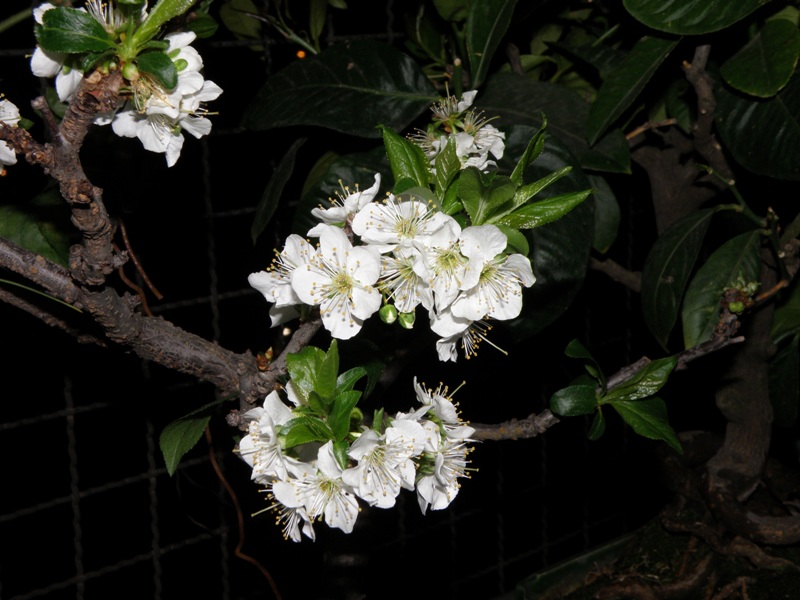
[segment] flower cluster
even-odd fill
[[[20,114],[18,109],[13,103],[0,97],[0,122],[12,127],[16,127],[20,119]],[[11,165],[16,164],[17,160],[14,150],[4,141],[0,141],[0,165]],[[3,167],[0,167],[1,172]]]
[[[205,103],[216,99],[223,92],[215,83],[205,80],[201,73],[203,62],[198,52],[190,46],[197,36],[191,32],[169,33],[160,43],[167,46],[162,53],[171,60],[177,75],[177,84],[168,88],[156,77],[139,69],[136,64],[138,50],[132,51],[129,58],[121,51],[116,57],[105,62],[99,67],[104,70],[119,69],[126,81],[120,106],[106,114],[99,115],[94,121],[99,125],[111,124],[117,136],[138,138],[146,150],[165,154],[168,166],[173,166],[179,158],[183,143],[183,130],[197,138],[210,134],[211,122],[206,116]],[[31,69],[36,76],[51,78],[55,77],[56,90],[62,103],[70,101],[85,73],[81,70],[81,54],[50,51],[37,46],[31,58]],[[125,14],[109,0],[87,0],[84,8],[70,9],[90,15],[107,33],[109,46],[114,39],[124,49],[126,36],[148,20],[146,5],[133,14]],[[45,26],[45,13],[57,8],[48,1],[34,9],[34,19],[40,27]]]
[[[308,403],[290,380],[285,388],[289,404],[284,402],[278,392],[269,393],[262,407],[250,410],[243,416],[249,423],[248,433],[239,442],[239,454],[252,468],[252,480],[264,487],[274,501],[269,510],[275,511],[285,538],[300,542],[302,534],[315,540],[313,524],[320,520],[347,533],[352,531],[359,512],[359,499],[368,505],[383,508],[393,507],[401,489],[415,491],[421,511],[444,509],[451,503],[459,491],[459,479],[468,477],[470,444],[474,429],[461,421],[446,388],[429,389],[415,380],[414,385],[420,407],[411,413],[398,413],[392,418],[381,417],[370,427],[362,426],[360,431],[350,433],[344,441],[344,450],[334,441],[305,443],[289,447],[290,425],[309,412]]]
[[[435,172],[435,159],[451,141],[455,144],[456,152],[463,168],[473,166],[483,171],[496,166],[495,161],[490,159],[489,155],[499,160],[503,157],[505,134],[493,126],[478,112],[470,108],[478,91],[473,90],[463,94],[460,100],[452,96],[448,96],[434,104],[431,109],[435,118],[425,131],[419,130],[409,136],[410,140],[422,148],[430,162],[431,169]]]
[[[442,338],[437,344],[440,360],[457,360],[456,343],[461,341],[469,357],[487,328],[486,319],[506,320],[519,316],[522,306],[522,287],[530,287],[535,281],[529,259],[521,254],[506,254],[507,237],[499,228],[493,225],[461,227],[456,220],[419,199],[398,197],[390,194],[382,201],[374,201],[382,179],[378,173],[371,188],[350,193],[329,209],[315,209],[314,214],[323,221],[308,232],[309,237],[320,237],[316,248],[300,236],[292,234],[269,269],[251,274],[248,282],[274,304],[270,310],[273,327],[297,316],[297,305],[318,306],[324,326],[337,339],[349,339],[359,332],[365,320],[378,311],[383,303],[390,303],[400,314],[411,314],[420,305],[428,311],[432,330]],[[355,246],[345,231],[351,231],[357,241]]]

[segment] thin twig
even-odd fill
[[[137,270],[140,274],[143,280],[150,290],[151,290],[158,300],[162,300],[163,296],[155,287],[147,275],[132,248],[124,222],[120,219],[118,222],[120,231],[129,257],[134,264]]]

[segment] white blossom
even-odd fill
[[[0,122],[12,127],[16,127],[20,119],[20,114],[18,108],[11,102],[4,99],[0,99]],[[16,164],[17,160],[16,154],[13,148],[5,141],[0,141],[0,165],[11,165]],[[0,171],[3,169],[0,166]]]
[[[277,255],[272,264],[267,270],[251,273],[248,277],[248,281],[252,287],[262,293],[267,301],[274,303],[269,312],[272,328],[299,315],[295,307],[303,302],[297,295],[291,285],[291,276],[293,271],[308,264],[314,255],[314,249],[305,239],[293,233],[287,238],[283,250]]]
[[[319,305],[323,324],[333,337],[340,339],[349,339],[358,333],[366,320],[380,308],[382,298],[380,292],[374,287],[380,274],[380,256],[372,247],[353,247],[344,231],[334,226],[329,225],[321,232],[319,248],[315,256],[304,268],[296,269],[292,272],[292,287],[302,302],[314,306]]]
[[[319,237],[326,224],[349,224],[357,212],[373,201],[379,190],[381,179],[380,173],[376,173],[374,177],[374,184],[366,190],[359,190],[357,185],[355,192],[350,192],[348,187],[343,188],[344,194],[337,194],[336,198],[330,198],[332,206],[326,209],[321,207],[312,209],[311,214],[322,222],[312,228],[307,235],[311,237]]]
[[[466,439],[453,438],[441,435],[439,428],[436,424],[428,420],[422,424],[428,433],[425,454],[428,463],[422,467],[423,471],[416,484],[417,498],[421,510],[424,515],[429,507],[433,510],[440,510],[445,508],[453,501],[460,488],[459,478],[469,477],[467,456],[471,450]]]
[[[371,505],[381,508],[393,507],[402,487],[413,491],[416,472],[412,458],[421,454],[425,446],[426,435],[422,426],[413,421],[395,421],[381,436],[371,429],[365,430],[351,446],[348,455],[358,462],[357,466],[343,471],[342,480],[352,487],[357,495]]]

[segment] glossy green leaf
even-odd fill
[[[139,55],[136,59],[136,65],[140,71],[149,75],[157,81],[167,90],[172,90],[177,86],[178,80],[178,72],[174,63],[165,53],[157,51],[151,51]]]
[[[254,244],[271,220],[280,202],[285,187],[294,170],[295,159],[297,152],[306,140],[305,138],[300,138],[293,143],[283,156],[271,176],[256,208],[254,219],[250,230],[251,238]]]
[[[578,192],[574,192],[543,200],[532,203],[500,218],[495,222],[519,229],[533,229],[560,219],[570,212],[592,194],[590,189]]]
[[[158,2],[148,10],[148,16],[135,32],[132,39],[132,44],[136,47],[140,46],[154,37],[158,34],[162,26],[172,19],[185,13],[197,0],[158,0]]]
[[[787,84],[794,71],[800,52],[800,32],[795,24],[785,19],[775,19],[765,23],[763,27],[751,41],[720,67],[720,73],[728,84],[738,90],[754,96],[769,97],[774,95]]]
[[[391,129],[384,127],[380,127],[389,162],[396,185],[394,190],[396,194],[404,190],[398,189],[398,184],[405,180],[412,182],[414,186],[427,187],[431,177],[428,160],[420,147]]]
[[[734,24],[768,2],[767,0],[624,0],[623,5],[637,20],[656,30],[682,35],[696,35],[718,31]]]
[[[361,395],[360,391],[353,390],[344,392],[336,397],[330,413],[328,417],[328,423],[334,435],[334,440],[339,441],[343,440],[349,432],[350,428],[350,418],[352,410],[354,409]]]
[[[380,123],[399,132],[404,129],[440,97],[416,62],[406,55],[385,44],[371,41],[354,41],[337,44],[317,55],[294,63],[272,75],[245,112],[242,125],[247,129],[262,130],[293,125],[311,125],[325,127],[356,136],[376,138],[382,134],[377,127]]]
[[[720,136],[726,147],[740,164],[754,173],[787,180],[800,180],[800,74],[795,72],[787,85],[776,95],[768,99],[756,99],[738,94],[721,85],[715,88],[717,103],[716,121]]]
[[[660,390],[667,381],[669,376],[677,364],[677,357],[671,356],[650,362],[623,383],[609,390],[605,397],[601,400],[601,404],[617,402],[621,400],[630,401],[638,400],[652,396]]]
[[[593,241],[593,247],[598,253],[606,254],[617,237],[621,217],[619,204],[611,188],[603,177],[592,175],[587,175],[592,186],[595,209],[595,217]]]
[[[793,427],[797,421],[798,411],[798,404],[800,404],[800,351],[798,347],[800,337],[796,336],[787,344],[781,348],[771,360],[769,366],[769,394],[773,409],[773,422],[780,427]]]
[[[339,365],[338,342],[333,338],[329,349],[321,363],[315,377],[314,389],[322,398],[327,399],[332,398],[337,389],[337,381]]]
[[[513,202],[508,212],[521,206],[538,194],[544,189],[571,171],[572,167],[564,167],[555,171],[536,181],[526,185],[522,185],[515,191]]]
[[[679,440],[673,428],[669,425],[665,403],[659,398],[650,398],[642,400],[621,400],[610,403],[627,424],[638,434],[649,439],[662,440],[669,444],[675,450],[682,454],[682,448]]]
[[[304,398],[308,398],[309,394],[315,389],[317,374],[321,368],[326,356],[325,352],[318,348],[311,346],[307,346],[298,352],[287,355],[287,368],[290,378],[295,386]]]
[[[715,326],[718,322],[721,309],[720,302],[725,288],[734,285],[739,276],[743,276],[745,282],[758,281],[760,266],[759,248],[761,235],[758,231],[751,231],[728,240],[713,253],[699,270],[689,285],[685,296],[682,314],[684,342],[686,348],[690,348],[711,338]]]
[[[44,12],[42,19],[42,26],[36,28],[38,44],[45,50],[53,52],[69,53],[100,52],[115,47],[110,35],[100,23],[88,12],[66,7],[57,7]]]
[[[593,413],[597,406],[596,389],[594,385],[588,385],[580,384],[566,387],[553,394],[550,400],[550,410],[554,413],[561,416],[575,416]]]
[[[530,246],[527,239],[523,233],[516,229],[500,224],[494,224],[507,236],[507,247],[505,252],[510,253],[518,253],[528,257],[530,250]]]
[[[789,296],[775,309],[771,329],[771,337],[776,343],[781,341],[787,337],[797,335],[800,331],[800,284],[795,280]]]
[[[523,183],[523,175],[527,167],[536,160],[543,150],[546,137],[547,120],[546,115],[542,115],[542,125],[531,138],[525,151],[516,165],[510,177],[513,182],[520,187]]]
[[[434,184],[439,204],[443,205],[446,197],[446,193],[450,185],[455,178],[461,171],[461,164],[457,154],[456,144],[455,139],[447,139],[445,147],[442,151],[438,153],[435,159],[435,169]]]
[[[713,209],[706,209],[691,214],[675,223],[656,240],[645,262],[642,277],[642,285],[641,298],[643,314],[649,329],[659,343],[666,348],[670,334],[677,319],[685,288],[694,266],[711,219],[714,213]]]
[[[492,59],[496,50],[507,30],[511,20],[517,0],[482,0],[478,2],[470,2],[465,32],[465,40],[471,74],[471,88],[478,88],[482,85],[489,71]]]
[[[541,114],[547,115],[547,132],[556,138],[568,148],[582,168],[615,173],[630,173],[630,152],[628,142],[619,130],[611,131],[591,148],[585,138],[589,106],[578,94],[559,85],[531,80],[512,73],[501,73],[488,78],[485,88],[476,100],[476,105],[488,115],[500,117],[495,124],[502,128],[515,124],[539,127],[543,124]]]
[[[678,44],[680,40],[646,36],[639,40],[620,65],[609,73],[600,88],[589,112],[586,133],[589,144],[593,146],[608,129],[633,103],[669,54]]]
[[[515,184],[507,177],[483,175],[476,167],[469,167],[462,171],[457,183],[458,194],[471,220],[472,225],[480,225],[491,222],[490,218],[494,212],[512,199],[516,188]]]
[[[159,436],[159,445],[166,464],[167,471],[170,476],[174,474],[182,457],[194,447],[202,435],[211,418],[211,410],[229,398],[220,398],[201,407],[178,419],[166,426]]]
[[[311,442],[319,442],[323,443],[335,439],[334,433],[325,421],[316,417],[305,415],[290,420],[281,426],[280,435],[283,440],[282,444],[285,449],[289,449],[304,444]]]

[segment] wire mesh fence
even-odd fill
[[[613,430],[599,444],[586,442],[585,423],[575,419],[534,440],[482,443],[472,455],[474,472],[448,510],[421,515],[413,497],[401,494],[395,510],[364,509],[351,536],[319,528],[317,541],[295,544],[283,540],[269,513],[251,516],[267,506],[267,499],[249,483],[249,469],[232,452],[235,437],[221,418],[212,422],[209,439],[201,440],[170,478],[158,448],[158,435],[167,423],[216,398],[212,388],[115,350],[81,343],[3,304],[5,397],[0,415],[0,448],[4,472],[0,511],[0,598],[8,600],[121,597],[164,599],[192,597],[241,600],[260,598],[407,598],[410,585],[418,597],[497,598],[512,592],[519,581],[537,570],[606,541],[640,524],[654,512],[660,494],[653,478],[641,477],[641,465],[649,458],[641,443]],[[205,42],[206,74],[224,89],[211,137],[187,143],[178,165],[165,173],[162,156],[145,154],[132,140],[112,143],[101,129],[86,143],[85,160],[92,181],[104,189],[108,207],[125,226],[133,251],[165,298],[151,303],[152,312],[235,351],[264,350],[272,336],[262,296],[247,286],[247,275],[268,262],[284,222],[255,246],[248,235],[254,208],[277,160],[298,133],[284,130],[261,134],[239,130],[237,120],[246,101],[293,50],[268,39],[247,45],[222,34]],[[486,348],[473,364],[461,402],[466,419],[495,422],[543,410],[551,391],[547,378],[564,371],[563,361],[549,349],[575,330],[611,365],[623,365],[631,358],[630,330],[615,327],[632,308],[630,295],[609,286],[603,302],[581,296],[543,339],[511,348],[512,362]],[[0,63],[3,92],[38,93],[37,82],[24,84],[30,47],[4,45]],[[0,183],[4,202],[23,200],[31,185],[47,185],[23,164]],[[400,37],[392,1],[378,11],[376,35]],[[502,369],[525,369],[532,374],[524,389],[507,385]],[[626,260],[633,261],[635,240],[628,240]],[[433,354],[428,369],[434,375],[438,367]],[[637,493],[631,494],[630,480],[637,479]]]

